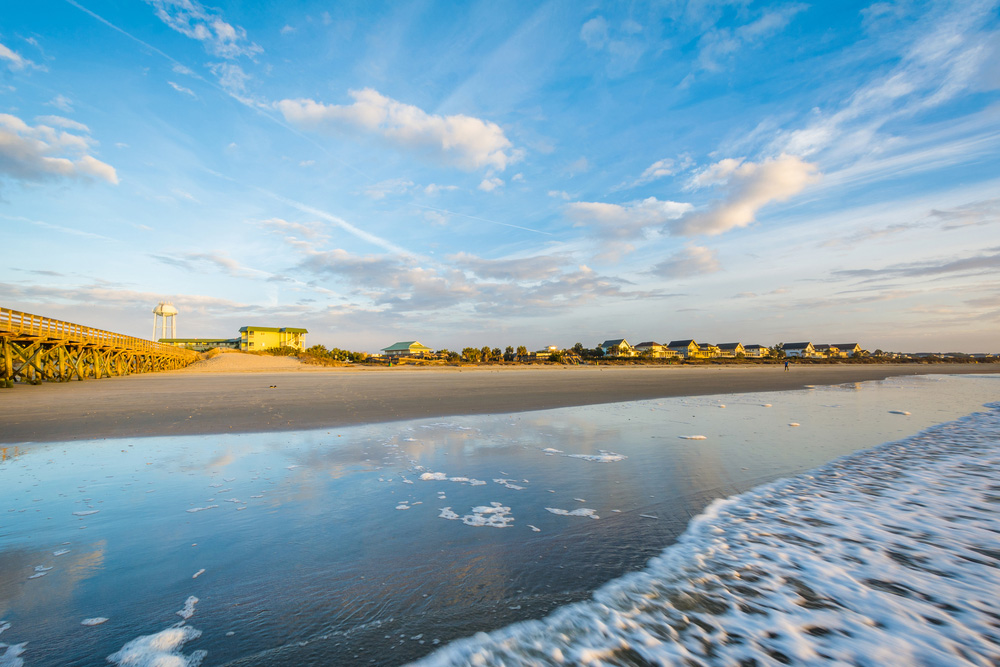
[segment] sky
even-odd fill
[[[306,327],[308,343],[373,352],[405,339],[435,348],[597,345],[607,339],[759,344],[859,342],[866,350],[1000,352],[1000,8],[997,1],[783,2],[701,0],[650,2],[257,2],[178,0],[6,0],[0,39],[0,306],[145,338],[152,337],[153,309],[160,300],[175,304],[178,337],[233,338],[241,325]]]

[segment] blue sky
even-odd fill
[[[176,304],[179,337],[229,337],[243,324],[308,327],[309,342],[373,352],[398,340],[417,339],[431,347],[596,344],[608,338],[756,343],[857,341],[870,350],[1000,352],[1000,13],[997,2],[761,2],[746,0],[647,2],[212,2],[189,0],[10,0],[0,27],[0,227],[5,251],[0,270],[0,305],[144,337],[152,333],[152,308],[162,299]]]

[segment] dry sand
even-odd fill
[[[806,385],[843,384],[901,375],[951,373],[999,373],[1000,365],[793,365],[788,373],[779,366],[556,367],[476,368],[327,368],[302,365],[290,359],[226,354],[180,371],[33,386],[18,384],[14,389],[0,390],[0,443],[83,440],[99,438],[274,431],[336,427],[364,423],[465,414],[500,413],[665,397],[798,389]]]

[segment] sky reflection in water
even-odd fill
[[[270,662],[399,663],[421,656],[442,642],[540,615],[586,596],[601,583],[641,567],[684,531],[687,521],[713,499],[743,492],[762,482],[813,467],[838,456],[904,436],[973,411],[997,396],[995,378],[937,376],[786,392],[659,400],[516,414],[434,419],[309,432],[137,439],[20,445],[0,465],[0,620],[11,624],[0,640],[12,645],[27,641],[22,657],[28,665],[99,664],[130,640],[171,627],[190,595],[199,599],[189,623],[204,633],[186,648],[208,651],[205,664],[266,664]],[[508,508],[513,520],[506,528],[478,527],[440,517],[445,507],[461,518],[493,503]],[[573,457],[603,455],[626,456],[610,463]],[[587,509],[600,518],[558,514],[546,508],[570,512]],[[424,480],[437,474],[470,481]],[[82,620],[103,617],[109,621],[85,627]]]

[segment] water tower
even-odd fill
[[[154,319],[153,340],[157,340],[157,317],[162,318],[161,333],[160,338],[176,338],[176,332],[175,317],[179,311],[169,302],[159,302],[157,306],[153,309]],[[169,320],[169,329],[170,335],[167,337],[168,325]]]

